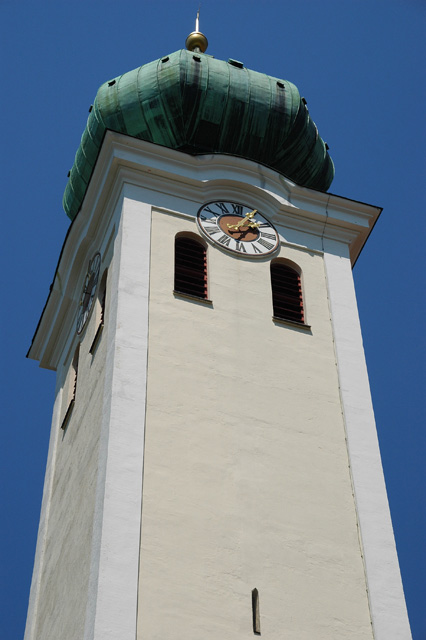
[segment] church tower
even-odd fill
[[[25,640],[243,640],[258,634],[269,640],[407,640],[411,638],[382,470],[351,271],[380,213],[380,208],[328,193],[335,172],[327,148],[294,84],[249,70],[238,60],[219,61],[206,53],[207,41],[196,25],[185,48],[109,81],[99,88],[65,190],[64,207],[72,222],[63,246],[51,290],[28,354],[57,374],[56,394]]]

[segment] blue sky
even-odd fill
[[[201,9],[201,27],[209,39],[209,53],[220,59],[237,58],[250,68],[295,82],[303,96],[337,167],[330,192],[384,207],[383,212],[354,270],[360,315],[384,469],[408,610],[415,640],[426,640],[425,577],[426,573],[425,376],[425,186],[425,61],[426,5],[423,0],[330,0],[297,2],[204,0]],[[3,525],[1,529],[2,579],[0,638],[10,640],[23,636],[36,539],[54,392],[54,374],[24,358],[46,299],[69,221],[60,206],[67,176],[98,86],[104,81],[183,47],[187,34],[192,31],[198,2],[89,1],[19,2],[0,0],[2,80],[2,168],[1,174],[3,234],[2,261],[2,418],[1,476]]]

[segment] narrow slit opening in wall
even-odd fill
[[[106,287],[104,283],[104,285],[103,292],[100,301],[101,306],[100,323],[102,325],[104,325],[105,308],[106,296]]]
[[[260,621],[259,598],[259,594],[256,588],[252,590],[252,611],[253,633],[256,635],[261,635],[260,628]]]
[[[78,375],[79,353],[79,347],[77,347],[74,356],[72,363],[73,377],[73,382],[72,393],[71,402],[75,401],[76,395],[77,383]]]

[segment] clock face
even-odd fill
[[[77,321],[77,334],[81,333],[86,323],[93,305],[97,287],[101,261],[100,253],[96,253],[89,263],[88,268],[80,300]]]
[[[201,208],[197,215],[197,222],[201,231],[211,242],[228,251],[247,257],[261,257],[273,253],[279,245],[279,236],[272,224],[256,209],[238,203],[217,201],[209,203]]]

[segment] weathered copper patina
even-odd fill
[[[79,146],[64,195],[63,204],[67,214],[72,220],[81,207],[106,130],[111,130],[191,154],[220,153],[243,157],[272,168],[300,185],[324,191],[328,189],[334,176],[334,167],[325,145],[296,87],[292,83],[249,70],[236,60],[220,61],[204,53],[181,50],[108,81],[100,87]]]

